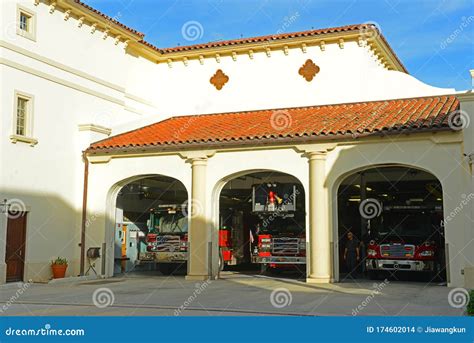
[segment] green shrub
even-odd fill
[[[51,264],[54,265],[67,265],[68,263],[67,259],[65,258],[57,257],[56,259],[51,261]]]
[[[467,305],[467,314],[471,316],[474,316],[474,290],[471,290],[469,293],[470,299]]]

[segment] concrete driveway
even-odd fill
[[[12,284],[0,286],[0,308],[2,315],[47,316],[80,315],[134,316],[143,315],[171,316],[178,315],[220,316],[231,315],[306,315],[313,316],[336,315],[346,316],[357,315],[365,316],[370,315],[382,316],[389,315],[461,315],[464,310],[451,307],[448,301],[448,295],[451,289],[444,286],[419,282],[353,280],[341,283],[326,285],[310,285],[295,279],[277,278],[233,272],[224,272],[220,280],[201,282],[186,281],[183,276],[162,276],[157,273],[145,274],[130,274],[125,276],[99,280],[40,284]]]

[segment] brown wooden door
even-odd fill
[[[6,282],[23,281],[24,265],[26,234],[26,222],[27,212],[10,212],[8,216],[6,246],[6,259],[5,259],[7,271]]]

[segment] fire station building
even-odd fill
[[[51,277],[49,261],[59,255],[69,260],[68,276],[84,275],[90,263],[87,253],[90,248],[101,248],[94,262],[98,273],[111,278],[120,266],[136,258],[123,253],[117,224],[127,223],[135,228],[127,249],[140,249],[141,224],[146,225],[144,215],[152,206],[186,203],[188,216],[188,257],[186,279],[199,280],[219,277],[219,235],[224,211],[232,208],[242,212],[244,230],[248,230],[243,199],[247,199],[255,183],[294,182],[302,191],[297,194],[306,252],[305,277],[307,282],[322,283],[343,281],[341,250],[346,232],[352,231],[362,240],[367,233],[362,227],[376,227],[375,219],[361,216],[361,205],[368,199],[376,199],[385,206],[375,211],[411,210],[426,213],[442,232],[438,247],[448,286],[474,286],[474,232],[472,223],[474,191],[472,173],[474,96],[472,92],[429,86],[410,75],[375,25],[362,24],[161,49],[145,41],[142,34],[76,0],[15,0],[0,3],[0,24],[9,29],[0,31],[1,184],[3,202],[0,223],[0,281],[28,280],[43,281]]]

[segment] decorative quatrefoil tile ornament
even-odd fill
[[[210,82],[211,84],[215,86],[217,90],[221,90],[225,84],[229,81],[229,77],[220,69],[218,69],[215,74],[211,77]]]
[[[316,74],[319,73],[320,69],[311,59],[309,59],[299,68],[299,73],[305,80],[309,82],[312,81]]]

